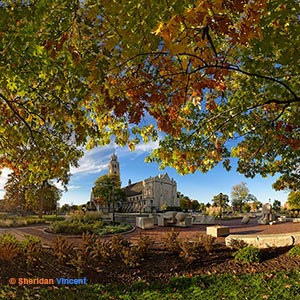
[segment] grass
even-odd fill
[[[32,225],[37,224],[43,224],[56,221],[63,220],[64,220],[64,216],[50,215],[44,215],[42,219],[41,219],[36,215],[30,215],[22,217],[23,216],[14,216],[2,215],[0,221],[0,227],[4,228],[17,227]]]
[[[300,299],[300,271],[281,271],[283,272],[249,274],[236,276],[231,274],[220,274],[197,276],[171,278],[167,284],[161,282],[155,283],[149,283],[142,281],[137,281],[131,287],[121,285],[109,286],[104,286],[99,284],[89,285],[76,285],[48,287],[18,286],[3,286],[0,290],[0,299],[16,299],[21,300],[42,299],[46,300],[59,299],[96,299],[122,299],[126,300],[135,299],[162,299],[166,300],[173,299],[175,300],[186,299],[194,300],[203,299],[209,300],[220,299],[236,300],[241,299],[267,299],[271,300],[280,299]]]

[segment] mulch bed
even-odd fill
[[[235,251],[225,246],[224,242],[224,238],[217,238],[217,244],[209,255],[204,256],[195,262],[188,264],[176,255],[172,254],[158,246],[154,249],[148,257],[141,262],[139,266],[131,268],[118,261],[114,261],[98,267],[93,264],[83,270],[81,274],[77,273],[76,269],[72,266],[59,263],[51,251],[51,249],[47,250],[33,266],[27,266],[24,257],[18,257],[9,262],[0,260],[0,284],[7,284],[9,278],[55,278],[60,277],[71,278],[86,277],[88,283],[112,284],[120,284],[129,285],[138,280],[144,280],[148,282],[159,281],[168,281],[171,277],[178,276],[191,276],[205,274],[220,274],[224,273],[239,274],[262,272],[271,272],[296,269],[299,268],[300,259],[287,256],[288,251],[291,247],[261,249],[261,262],[257,264],[245,264],[234,261],[232,254]],[[257,226],[256,220],[251,220],[249,224],[241,226],[239,220],[232,221],[223,221],[221,225],[231,226],[231,233],[254,233],[259,234],[282,233],[300,231],[300,224],[292,223],[278,224],[274,226],[266,225]],[[141,232],[154,240],[156,245],[161,244],[162,235],[171,230],[170,228],[156,228],[152,230],[143,231],[139,229],[123,237],[134,243]],[[56,235],[45,235],[41,227],[15,229],[14,231],[20,234],[32,234],[40,237],[44,243],[51,244]],[[191,237],[196,234],[205,233],[205,226],[200,225],[189,228],[178,228],[181,237]],[[76,247],[80,242],[80,238],[69,239]]]
[[[42,257],[33,266],[27,266],[24,258],[18,257],[9,262],[0,260],[0,268],[1,272],[0,279],[0,284],[7,284],[10,278],[71,278],[86,277],[88,283],[115,284],[131,285],[135,281],[140,280],[144,280],[148,282],[161,281],[168,281],[171,277],[182,276],[191,276],[204,274],[208,275],[225,273],[240,274],[262,272],[270,272],[295,269],[299,267],[300,259],[290,257],[286,254],[290,247],[261,250],[262,262],[253,264],[245,264],[234,261],[232,254],[234,251],[218,243],[213,252],[190,264],[186,263],[176,255],[164,250],[157,248],[137,267],[130,268],[122,263],[117,261],[104,264],[97,268],[94,265],[84,269],[82,273],[78,274],[74,267],[59,263],[57,259],[52,254],[50,249],[43,253]]]

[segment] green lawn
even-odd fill
[[[267,299],[269,300],[300,299],[300,271],[287,271],[285,272],[250,274],[237,276],[229,274],[225,275],[216,275],[193,277],[180,277],[170,279],[169,284],[158,283],[154,284],[143,282],[144,281],[134,283],[131,287],[127,287],[118,285],[114,286],[103,286],[99,284],[89,285],[76,285],[48,287],[42,287],[40,288],[32,286],[21,287],[7,286],[0,288],[0,299],[16,299],[20,300],[41,299],[45,300],[60,299],[72,300],[73,299],[101,299],[105,300],[110,299],[139,299],[143,300],[148,299],[182,300],[191,299],[195,300],[202,299],[206,300],[215,299],[217,300],[224,299],[232,300],[237,299]]]
[[[65,219],[65,217],[60,215],[43,215],[43,218],[41,219],[36,215],[18,216],[14,215],[14,216],[4,214],[1,216],[0,223],[0,227],[6,228],[13,227],[28,226],[26,225],[42,224],[57,221],[61,221]]]

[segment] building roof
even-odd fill
[[[134,196],[142,194],[143,186],[143,181],[139,181],[141,182],[134,183],[127,186],[123,188],[126,195],[128,197]]]
[[[140,182],[132,183],[125,187],[123,187],[126,197],[130,197],[140,195],[142,195],[144,186],[143,181],[138,181]],[[145,181],[154,180],[163,181],[167,183],[169,182],[174,183],[176,182],[172,179],[171,181],[167,173],[164,174],[161,174],[154,177],[150,177],[144,180]]]

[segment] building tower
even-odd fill
[[[111,157],[111,159],[109,165],[109,174],[107,175],[111,176],[114,175],[119,177],[120,179],[120,169],[118,160],[116,154],[114,153]]]

